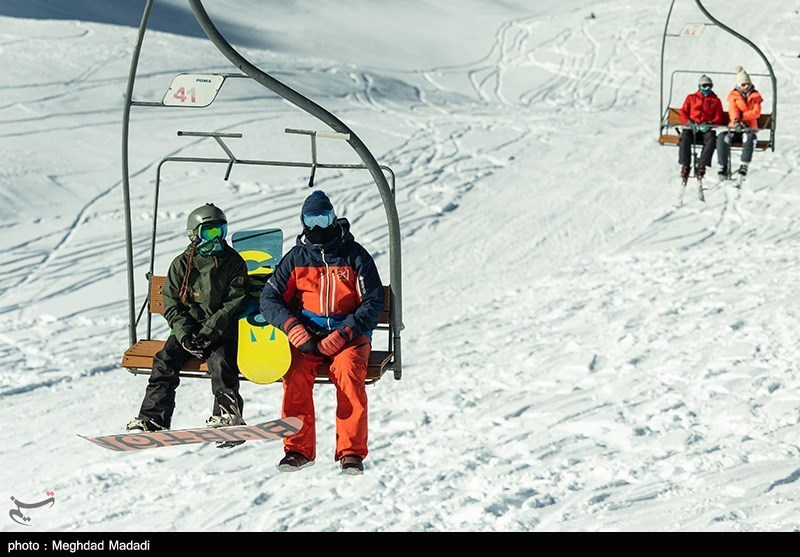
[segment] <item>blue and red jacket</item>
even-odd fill
[[[367,250],[356,241],[349,230],[350,225],[347,219],[341,218],[336,220],[342,230],[338,236],[326,244],[317,245],[310,243],[303,234],[299,235],[295,246],[282,258],[273,274],[263,289],[260,298],[260,312],[268,322],[286,332],[299,321],[313,334],[326,334],[338,329],[348,342],[362,334],[370,337],[377,324],[385,303],[384,288],[373,259]]]

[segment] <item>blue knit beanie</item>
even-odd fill
[[[321,190],[315,190],[312,194],[307,197],[302,206],[301,214],[321,213],[327,210],[333,210],[333,205],[325,193]]]

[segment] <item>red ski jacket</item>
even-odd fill
[[[721,125],[726,124],[721,101],[714,92],[711,92],[705,97],[700,90],[687,96],[683,105],[680,111],[680,118],[683,125],[687,125],[690,120],[696,123],[709,123],[712,125]]]

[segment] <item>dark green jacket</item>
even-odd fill
[[[214,256],[205,256],[194,253],[189,279],[189,289],[186,305],[181,300],[180,291],[191,246],[173,261],[169,269],[163,290],[164,316],[180,343],[187,335],[194,333],[206,334],[214,343],[221,339],[232,340],[236,338],[238,333],[238,320],[247,305],[248,289],[247,266],[242,257],[232,248],[226,244],[223,252]]]

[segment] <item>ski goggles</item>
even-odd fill
[[[302,216],[303,223],[307,228],[311,229],[315,227],[326,228],[332,225],[335,219],[335,215],[333,210],[325,210],[320,212],[304,213]]]
[[[713,86],[714,85],[709,83],[705,83],[698,86],[703,90],[707,90],[712,88]]]
[[[202,240],[211,241],[218,238],[223,239],[226,237],[227,231],[227,225],[223,223],[216,223],[212,224],[203,224],[198,227],[198,235]]]

